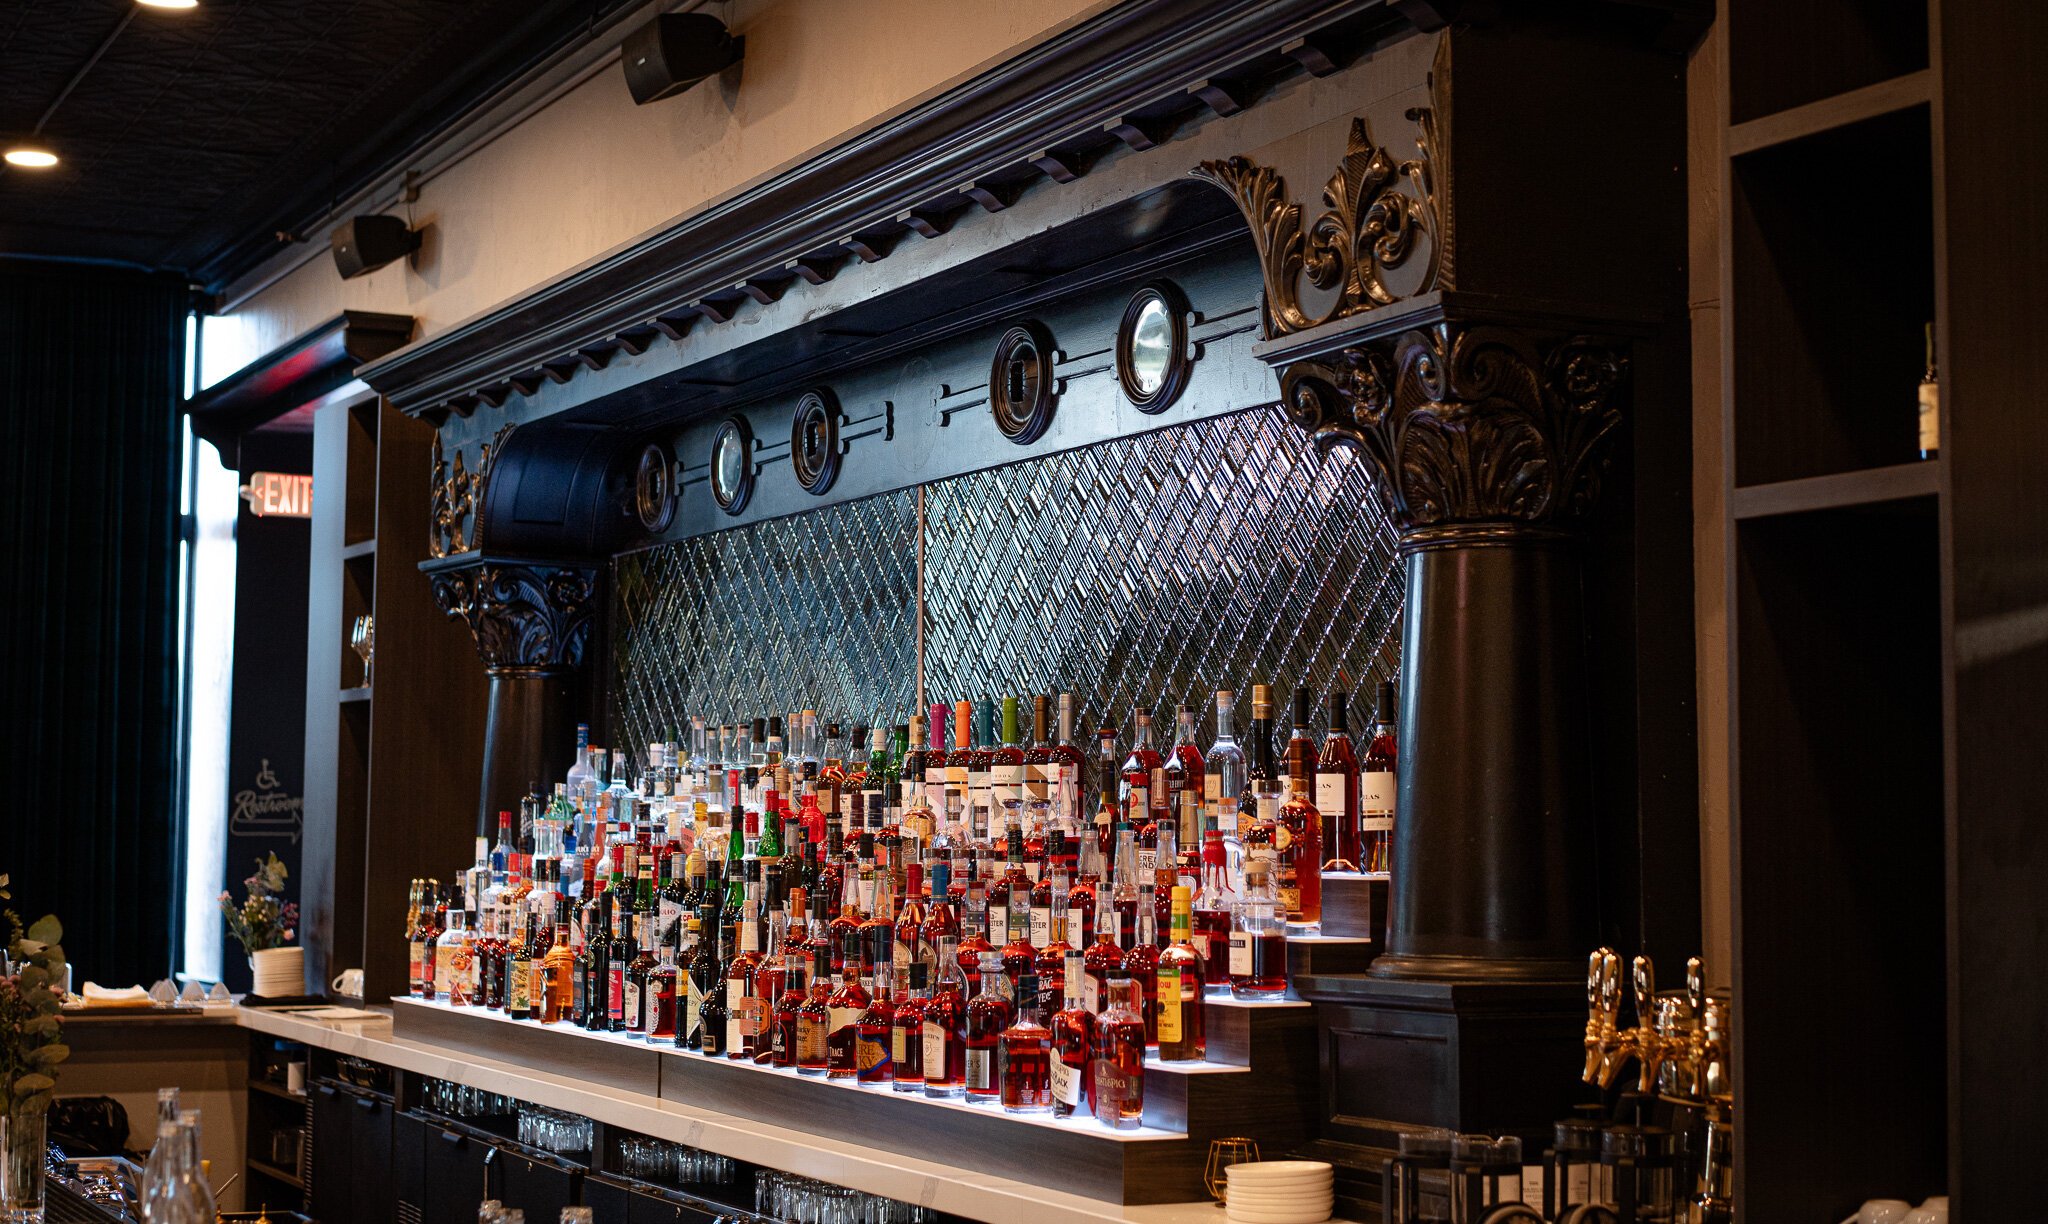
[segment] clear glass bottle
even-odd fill
[[[1284,998],[1287,988],[1285,920],[1268,859],[1247,859],[1243,893],[1236,907],[1229,954],[1230,983],[1234,998],[1252,1000]]]
[[[1177,711],[1174,743],[1166,758],[1163,772],[1165,792],[1164,810],[1173,820],[1178,845],[1184,852],[1199,847],[1203,825],[1201,820],[1205,782],[1205,759],[1196,744],[1196,715],[1192,707],[1182,704]]]
[[[1216,737],[1204,759],[1204,805],[1208,814],[1208,829],[1218,830],[1228,839],[1234,837],[1246,770],[1245,756],[1235,737],[1234,724],[1233,693],[1227,689],[1216,693]]]
[[[999,1094],[1003,1110],[1010,1113],[1038,1113],[1050,1111],[1052,1103],[1050,1088],[1051,1032],[1045,1022],[1045,1014],[1035,974],[1027,973],[1018,980],[1013,1022],[1001,1033],[999,1041],[1000,1061]]]
[[[971,1102],[988,1102],[996,1100],[999,1094],[999,1043],[1001,1035],[1010,1025],[1014,1015],[1000,956],[991,952],[982,954],[980,964],[982,991],[967,1004],[965,1028],[966,1099]]]
[[[1092,1044],[1092,1105],[1097,1121],[1117,1129],[1136,1128],[1142,1124],[1143,1108],[1145,1032],[1139,984],[1120,972],[1110,975],[1107,1006],[1095,1022]]]
[[[930,1000],[925,1005],[922,1023],[924,1090],[927,1097],[952,1098],[961,1096],[965,1087],[965,1054],[964,1035],[968,1003],[966,978],[959,965],[957,942],[949,937],[939,941],[937,953],[938,981]]]
[[[1092,1072],[1092,1046],[1095,1018],[1086,1005],[1086,975],[1083,952],[1070,949],[1063,956],[1063,1005],[1048,1024],[1052,1034],[1052,1060],[1050,1068],[1050,1092],[1054,1116],[1066,1117],[1087,1109]]]

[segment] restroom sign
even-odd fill
[[[248,482],[240,487],[241,496],[248,502],[251,513],[260,517],[283,517],[310,518],[312,477],[308,475],[257,471],[250,474]]]

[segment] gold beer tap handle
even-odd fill
[[[1659,1069],[1666,1056],[1666,1042],[1655,1030],[1656,996],[1654,966],[1648,955],[1637,955],[1632,962],[1632,978],[1637,1024],[1632,1032],[1639,1069],[1638,1091],[1646,1094],[1655,1092]]]
[[[1638,1052],[1633,1030],[1623,1031],[1618,1027],[1622,996],[1620,957],[1610,950],[1604,950],[1602,955],[1600,992],[1603,1033],[1603,1054],[1596,1081],[1601,1088],[1611,1087],[1622,1066]]]
[[[1595,950],[1589,955],[1587,971],[1587,999],[1588,1015],[1584,1040],[1585,1058],[1582,1080],[1587,1083],[1596,1083],[1612,1034],[1611,1018],[1606,1014],[1603,1002],[1603,968],[1604,958],[1613,956],[1613,950],[1603,947]]]

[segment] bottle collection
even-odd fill
[[[574,766],[549,798],[531,794],[453,889],[416,880],[407,926],[414,996],[548,1024],[566,1024],[875,1088],[1137,1127],[1143,1115],[1144,1062],[1202,1059],[1206,996],[1275,1000],[1288,993],[1286,937],[1317,929],[1324,868],[1384,870],[1394,815],[1393,686],[1380,685],[1378,721],[1361,757],[1348,740],[1346,694],[1332,695],[1328,736],[1316,743],[1306,693],[1296,696],[1292,736],[1276,747],[1270,689],[1254,685],[1248,742],[1237,742],[1232,693],[1216,694],[1216,734],[1206,754],[1196,746],[1196,713],[1182,706],[1171,744],[1155,744],[1151,711],[1139,708],[1128,747],[1106,726],[1088,753],[1073,738],[1073,696],[1029,698],[1030,739],[1020,698],[941,705],[899,727],[846,734],[811,711],[715,729],[693,718],[689,745],[652,744],[635,786],[622,759],[579,738]]]

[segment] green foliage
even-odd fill
[[[61,989],[66,961],[61,946],[62,926],[54,916],[44,916],[25,930],[19,916],[8,909],[4,914],[9,929],[6,962],[10,971],[0,976],[0,1095],[9,1113],[35,1112],[47,1108],[55,1086],[54,1071],[71,1053],[62,1042]],[[0,898],[7,898],[5,875],[0,875]]]
[[[237,905],[226,890],[221,893],[218,902],[230,933],[250,953],[282,946],[294,938],[298,913],[296,904],[281,900],[288,873],[286,866],[272,853],[257,862],[257,871],[244,881],[248,894],[245,901]]]

